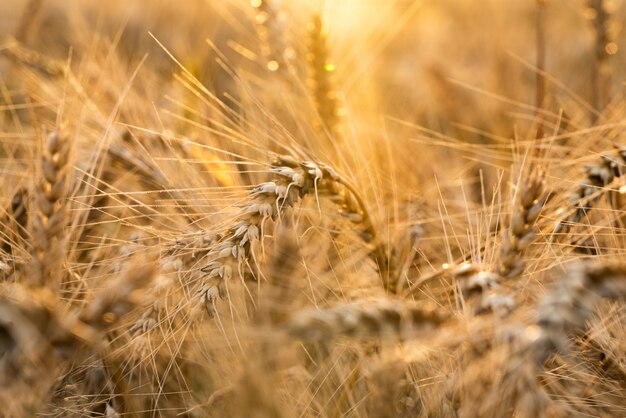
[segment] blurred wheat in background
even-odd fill
[[[626,136],[624,89],[626,58],[622,43],[626,4],[619,0],[183,0],[4,0],[0,8],[0,417],[117,417],[609,417],[626,416],[626,246]]]

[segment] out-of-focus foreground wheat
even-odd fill
[[[6,0],[0,3],[0,404],[1,416],[208,417],[523,417],[626,416],[626,297],[625,233],[626,152],[624,90],[626,63],[620,24],[626,20],[626,3],[614,0],[394,0],[280,1],[208,0]]]

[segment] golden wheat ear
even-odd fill
[[[398,300],[374,299],[345,304],[326,309],[303,311],[297,314],[288,325],[289,332],[293,337],[309,341],[329,341],[333,338],[342,336],[359,339],[388,338],[403,340],[413,338],[427,337],[438,331],[448,319],[446,315],[433,308],[422,307],[413,303]]]
[[[259,185],[250,192],[250,199],[241,206],[237,220],[229,227],[220,240],[206,255],[206,264],[201,270],[207,275],[200,291],[200,300],[211,316],[214,312],[214,304],[218,296],[223,298],[227,296],[226,282],[243,268],[247,260],[254,256],[254,249],[265,233],[264,226],[268,220],[276,221],[280,217],[283,210],[292,207],[301,199],[308,195],[322,196],[327,193],[330,200],[339,206],[343,215],[360,228],[360,236],[371,249],[370,254],[378,268],[384,288],[391,292],[395,292],[395,272],[394,265],[390,260],[390,252],[380,238],[373,224],[364,202],[354,187],[340,176],[329,166],[308,161],[298,162],[290,157],[279,157],[269,172],[275,176],[274,181],[266,182]]]
[[[32,216],[32,257],[30,265],[32,272],[29,278],[31,285],[40,287],[45,285],[51,289],[59,289],[61,285],[65,255],[65,227],[67,222],[69,181],[72,167],[70,162],[71,154],[71,141],[65,132],[55,131],[46,136],[42,147],[42,151],[39,161],[39,176],[34,192],[34,205],[36,210]]]
[[[607,265],[578,262],[568,267],[565,273],[550,292],[543,298],[538,309],[537,324],[541,333],[533,345],[536,360],[540,365],[547,359],[550,354],[557,352],[566,352],[571,335],[583,331],[593,313],[595,308],[601,299],[626,300],[626,268],[623,264]]]
[[[626,163],[626,149],[619,148],[613,152],[604,154],[601,159],[585,167],[586,178],[581,182],[576,191],[572,194],[570,207],[566,210],[565,215],[558,223],[555,228],[554,234],[565,235],[570,231],[573,226],[583,221],[589,212],[605,193],[610,190],[613,183],[616,179],[621,179],[626,171],[624,167]]]
[[[28,237],[28,189],[21,187],[14,194],[9,206],[6,210],[6,212],[0,219],[0,224],[6,231],[3,236],[1,249],[6,255],[7,261],[13,263],[21,256],[20,252],[25,246],[25,242]]]
[[[506,278],[512,278],[520,276],[523,272],[526,264],[523,254],[535,239],[537,232],[536,223],[548,197],[545,191],[544,173],[538,167],[530,174],[530,178],[523,180],[517,199],[513,206],[509,227],[504,230],[497,273]]]

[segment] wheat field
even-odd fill
[[[626,4],[619,0],[237,0],[3,0],[0,7],[0,417],[327,417],[626,417],[626,293],[626,133],[624,91],[626,56],[621,25],[626,19]]]

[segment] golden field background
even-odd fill
[[[624,90],[623,1],[515,0],[168,1],[10,0],[0,3],[0,406],[3,416],[210,417],[450,417],[623,416],[626,387],[624,308],[626,281],[624,226]]]

